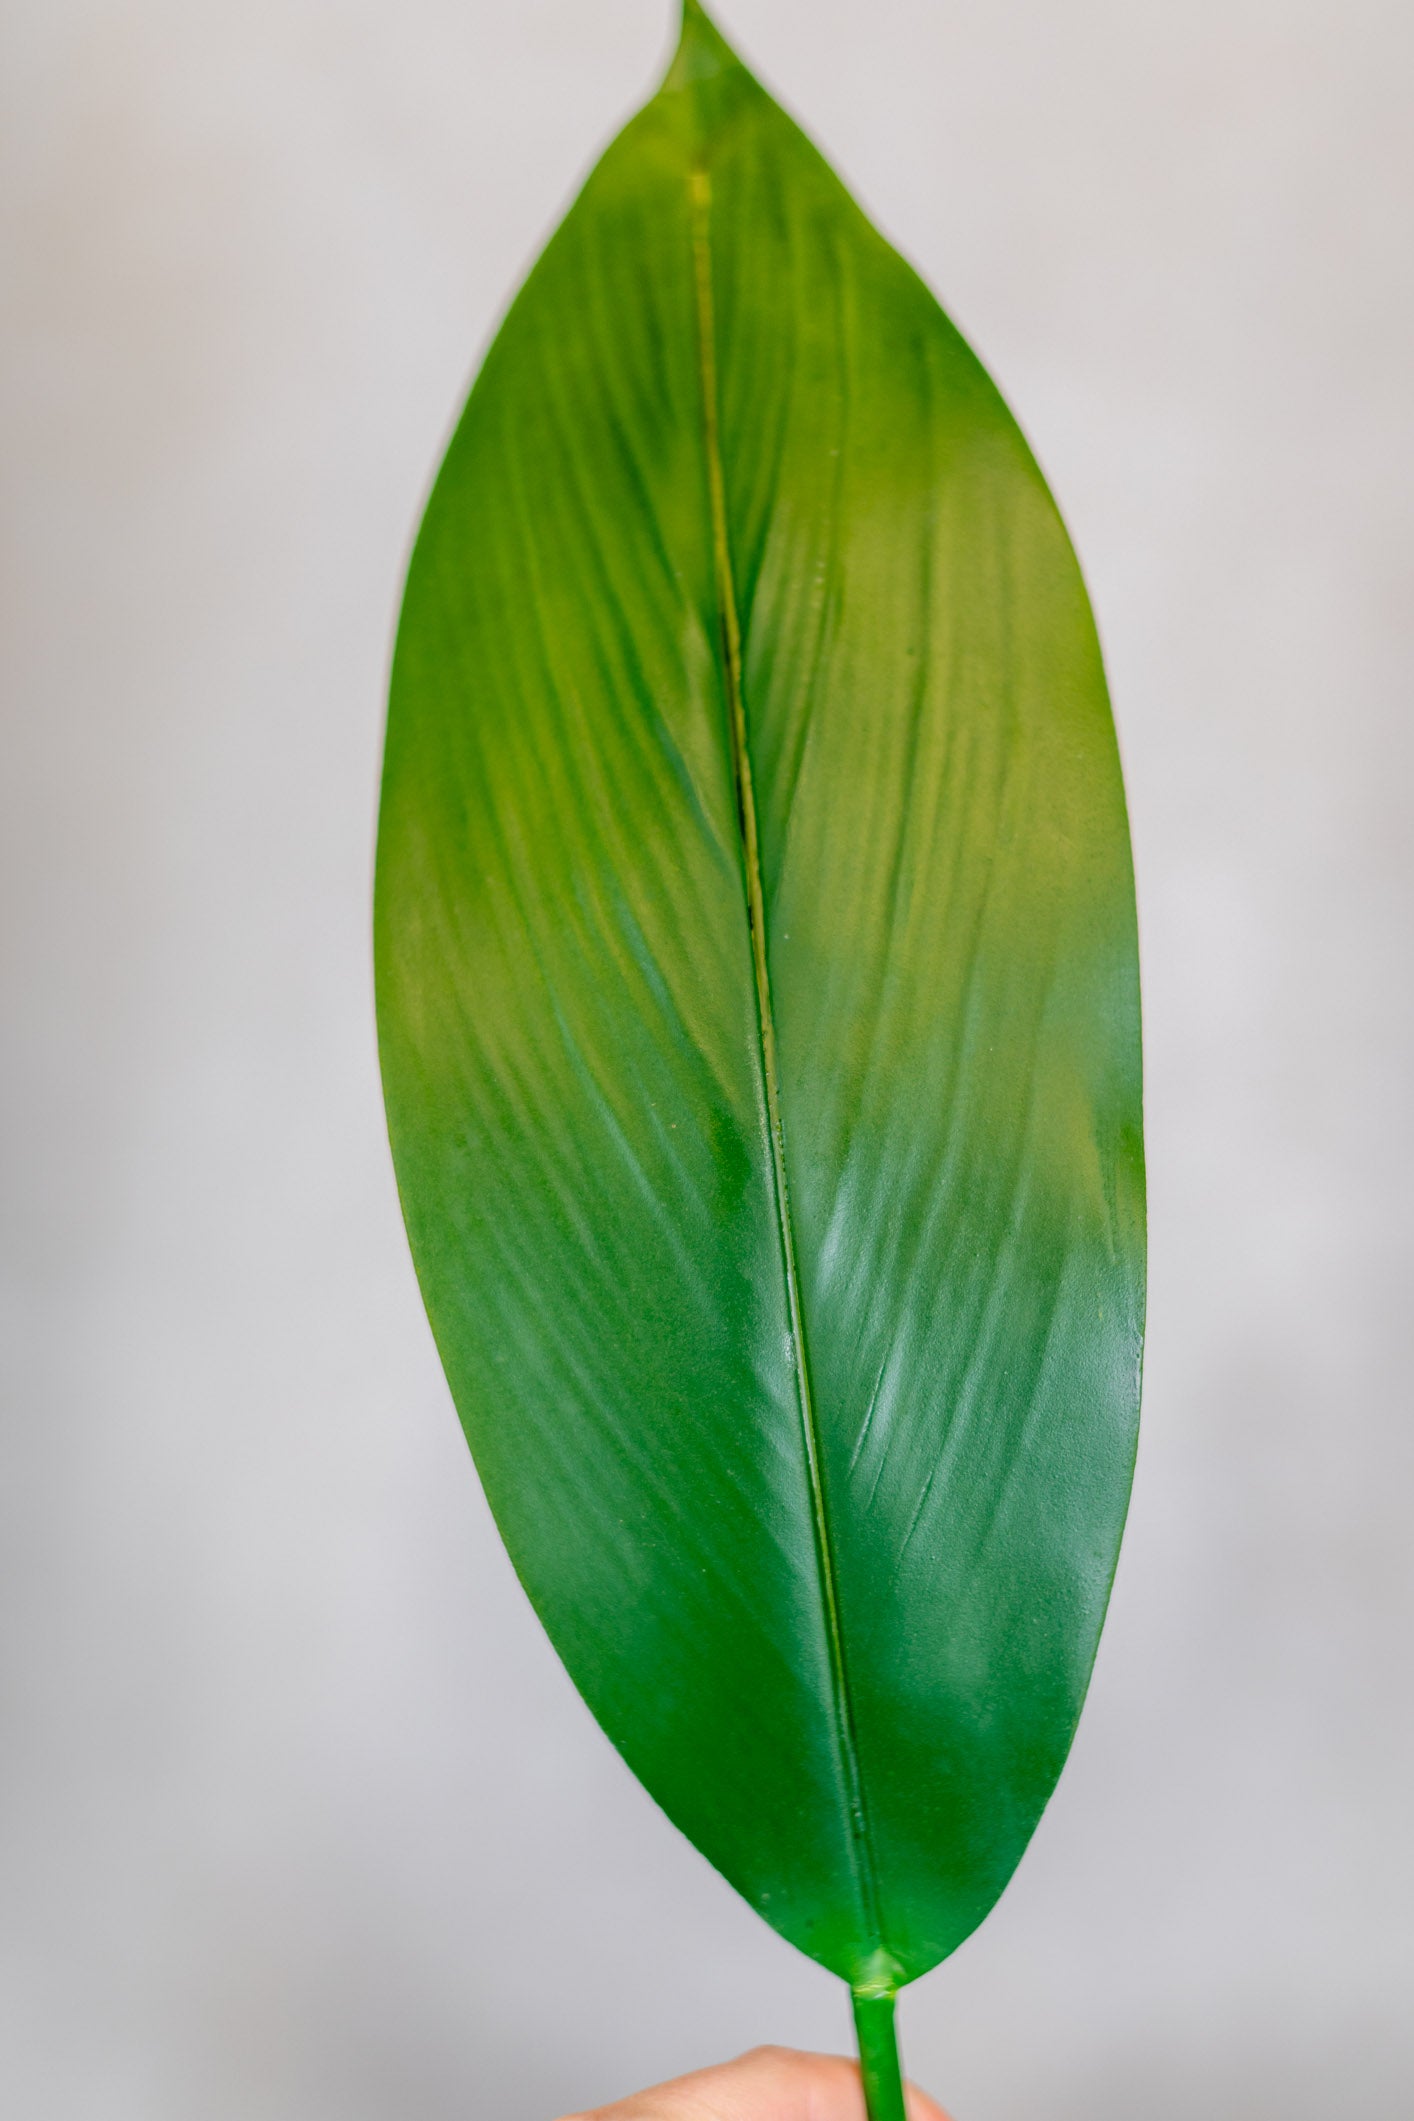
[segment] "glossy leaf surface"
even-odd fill
[[[927,292],[694,6],[665,87],[607,151],[491,346],[434,491],[412,564],[395,661],[378,863],[377,950],[381,1049],[395,1160],[417,1267],[443,1361],[496,1517],[533,1603],[598,1720],[672,1819],[781,1932],[858,1986],[891,1987],[936,1963],[978,1923],[1009,1878],[1061,1769],[1088,1681],[1126,1510],[1135,1434],[1142,1307],[1142,1184],[1136,942],[1124,802],[1096,635],[1074,556],[1041,476],[992,384]]]

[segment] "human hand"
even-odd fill
[[[564,2121],[864,2121],[864,2105],[857,2065],[843,2059],[770,2047],[757,2049],[733,2062],[684,2077],[590,2113],[566,2117]],[[941,2108],[923,2093],[910,2086],[907,2093],[909,2121],[949,2121]]]

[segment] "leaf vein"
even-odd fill
[[[770,1149],[772,1182],[793,1349],[793,1361],[810,1497],[815,1553],[827,1640],[838,1763],[846,1805],[846,1835],[864,1922],[875,1957],[884,1947],[879,1893],[865,1803],[840,1616],[836,1566],[830,1536],[785,1162],[774,1018],[767,951],[764,890],[742,675],[742,647],[729,541],[719,427],[717,370],[710,242],[711,182],[706,168],[693,168],[689,177],[703,418],[715,577],[723,651],[732,761],[742,853]]]

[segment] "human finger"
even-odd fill
[[[857,2065],[843,2059],[772,2047],[757,2049],[733,2062],[693,2074],[567,2121],[864,2121],[863,2101]],[[949,2121],[940,2106],[911,2085],[908,2091],[909,2121]]]

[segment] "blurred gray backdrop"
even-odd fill
[[[765,2040],[844,2045],[844,1993],[767,1931],[660,1817],[590,1722],[533,1621],[495,1538],[445,1393],[406,1256],[383,1135],[371,1028],[368,907],[384,670],[406,548],[424,488],[479,349],[591,158],[655,80],[671,35],[661,0],[9,0],[0,34],[0,201],[4,526],[3,1478],[0,1482],[0,2108],[27,2121],[536,2121]],[[1411,695],[1414,643],[1414,13],[1402,0],[722,0],[721,19],[950,307],[1005,389],[1062,498],[1097,599],[1131,790],[1145,948],[1153,1230],[1152,1339],[1136,1506],[1090,1707],[1063,1783],[1013,1887],[979,1935],[903,2004],[908,2060],[964,2121],[1380,2121],[1414,2112],[1414,1454],[1410,1405]]]

